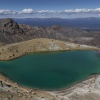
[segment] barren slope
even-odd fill
[[[5,44],[10,44],[19,42],[28,40],[36,38],[44,38],[60,40],[70,42],[81,44],[89,45],[94,46],[100,47],[100,31],[89,31],[89,32],[78,28],[74,28],[61,26],[55,25],[56,26],[46,27],[38,27],[32,26],[34,27],[27,25],[21,25],[17,24],[14,20],[7,18],[9,19],[1,19],[0,22],[0,45]]]
[[[30,52],[42,52],[51,51],[55,51],[70,50],[99,50],[99,48],[93,46],[83,45],[71,43],[63,41],[56,40],[43,38],[38,38],[40,39],[34,39],[22,42],[14,43],[15,44],[10,44],[3,46],[0,47],[0,59],[3,60],[7,60],[12,59],[17,57],[21,57],[20,56]]]

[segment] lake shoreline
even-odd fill
[[[63,41],[56,40],[50,39],[41,38],[39,39],[35,39],[27,41],[17,43],[13,44],[10,44],[3,46],[0,47],[0,60],[4,61],[11,60],[18,58],[24,55],[29,53],[33,53],[34,51],[34,53],[43,52],[52,52],[65,51],[80,50],[95,50],[100,51],[100,48],[92,46],[79,44],[72,43]]]
[[[7,77],[0,73],[0,82],[3,81],[1,82],[6,84],[5,86],[2,87],[0,84],[0,87],[5,88],[6,86],[6,85],[9,86],[10,86],[10,88],[8,87],[7,92],[8,90],[8,92],[13,91],[13,92],[16,91],[16,93],[19,91],[21,92],[19,93],[24,93],[30,96],[31,95],[33,95],[33,98],[35,94],[35,98],[43,98],[41,97],[48,98],[51,100],[55,99],[56,100],[61,96],[62,98],[67,96],[67,95],[71,95],[69,94],[73,95],[71,94],[75,92],[73,91],[78,88],[82,88],[87,87],[84,85],[90,85],[89,89],[90,87],[91,89],[91,84],[95,84],[95,82],[97,79],[97,77],[100,77],[100,75],[96,74],[97,75],[91,75],[87,78],[70,86],[69,87],[57,90],[52,90],[54,91],[50,90],[51,91],[47,90],[44,90],[31,88],[24,86],[22,86],[14,82]],[[13,90],[15,89],[11,90],[11,87],[16,88],[17,90],[18,91],[15,90]],[[96,87],[92,87],[93,89]],[[66,95],[64,95],[65,93]],[[51,97],[52,99],[50,99]],[[89,90],[90,92],[90,89]],[[76,92],[77,94],[77,91]],[[23,95],[24,97],[24,94]],[[39,96],[40,94],[40,97]]]
[[[4,77],[4,79],[8,81],[9,82],[10,82],[16,86],[21,87],[28,90],[42,91],[46,91],[50,92],[59,91],[57,92],[62,91],[72,88],[70,87],[73,87],[78,84],[82,83],[83,81],[88,80],[99,75],[100,77],[100,74],[89,75],[88,77],[80,81],[76,82],[69,86],[67,86],[63,88],[59,89],[61,88],[57,89],[41,89],[33,87],[30,87],[22,85],[19,84],[10,79],[8,76],[1,72],[0,71],[0,76]]]

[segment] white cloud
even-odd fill
[[[2,9],[4,10],[0,10],[0,14],[16,14],[17,12],[18,11],[10,10],[6,10]]]
[[[81,9],[69,10],[65,10],[66,13],[73,13],[71,12],[76,13],[88,13],[93,12],[91,13],[96,12],[100,12],[100,8],[95,8],[97,9]]]
[[[6,10],[4,9],[2,10],[1,8],[0,13],[0,17],[19,17],[20,19],[20,17],[24,18],[22,17],[27,18],[31,18],[38,17],[39,19],[39,17],[43,18],[50,17],[56,17],[65,18],[69,18],[84,17],[100,17],[100,8],[92,9],[75,9],[71,10],[73,9],[60,11],[48,10],[34,10],[30,8],[28,9],[24,8],[26,9],[24,9],[20,11],[8,10],[10,9]]]
[[[36,12],[41,13],[53,13],[58,11],[48,10],[40,10]]]
[[[100,8],[99,8],[95,9],[95,10],[100,12]]]
[[[20,12],[20,13],[29,14],[33,13],[33,9],[29,8],[30,9],[24,9],[21,11]]]

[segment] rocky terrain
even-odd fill
[[[0,60],[8,60],[13,59],[27,53],[32,52],[54,51],[61,50],[100,50],[100,40],[99,31],[85,31],[81,29],[77,28],[64,27],[60,26],[42,27],[34,27],[26,25],[18,25],[14,20],[10,19],[3,19],[1,20],[0,21]],[[13,82],[6,77],[1,74],[0,75],[0,100],[99,100],[100,96],[100,76],[98,75],[91,76],[90,78],[71,87],[67,89],[56,91],[45,91],[41,90],[31,89],[24,87],[20,86],[16,83]]]
[[[14,20],[7,18],[9,19],[0,19],[0,42],[1,46],[3,44],[8,44],[15,43],[28,40],[36,38],[46,38],[60,40],[70,42],[81,44],[89,45],[94,46],[100,47],[100,31],[86,31],[79,28],[75,28],[60,26],[57,25],[49,27],[38,27],[26,25],[17,24]]]

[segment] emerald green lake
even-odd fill
[[[42,53],[32,53],[28,54],[16,59],[8,61],[0,61],[0,72],[1,72],[15,82],[16,82],[21,85],[26,86],[33,88],[44,89],[61,89],[74,84],[85,79],[90,75],[94,74],[95,73],[100,73],[100,52],[94,51],[68,51],[66,52],[60,52]]]

